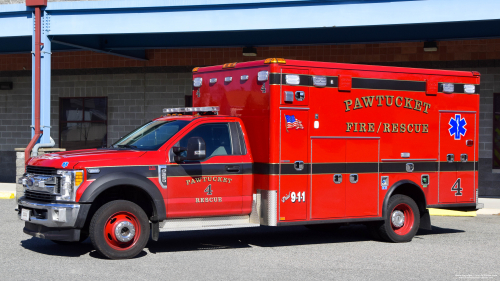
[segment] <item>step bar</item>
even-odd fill
[[[252,212],[248,215],[227,216],[209,217],[188,218],[172,219],[164,221],[160,223],[160,232],[187,231],[201,230],[220,229],[256,227],[263,225],[276,225],[276,191],[258,190],[257,194],[253,194]],[[263,202],[260,201],[262,197]]]

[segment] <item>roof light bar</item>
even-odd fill
[[[221,109],[220,108],[219,106],[208,106],[206,107],[194,107],[174,108],[165,108],[163,109],[163,113],[172,114],[172,113],[199,112],[217,112]]]

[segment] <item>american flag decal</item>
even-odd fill
[[[303,130],[304,128],[301,121],[297,119],[296,119],[294,115],[285,115],[286,121],[287,121],[286,125],[286,129],[288,133],[288,129],[299,129]]]

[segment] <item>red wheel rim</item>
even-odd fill
[[[133,247],[136,243],[141,233],[141,229],[140,224],[136,216],[129,212],[119,212],[110,216],[106,222],[104,229],[104,238],[108,245],[117,250],[127,250]],[[127,241],[119,241],[124,239],[124,237],[131,239]],[[118,229],[118,235],[116,234]]]
[[[409,233],[413,227],[414,223],[414,215],[413,211],[410,206],[404,203],[400,203],[392,210],[391,215],[391,226],[394,232],[399,235],[405,235]],[[394,216],[401,216],[401,212],[405,221],[400,225],[394,222]]]

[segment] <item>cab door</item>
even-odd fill
[[[476,164],[475,146],[477,142],[475,126],[476,124],[476,114],[468,112],[440,112],[440,136],[439,159],[439,203],[471,203],[475,202],[475,186]]]
[[[201,137],[205,141],[207,157],[201,161],[185,161],[181,163],[173,162],[173,153],[170,148],[171,165],[167,165],[167,217],[173,218],[178,217],[192,217],[215,216],[241,215],[244,198],[248,197],[243,195],[243,175],[245,170],[239,144],[234,143],[236,132],[231,131],[232,126],[227,122],[201,123],[180,139],[175,146],[186,147],[190,137]]]

